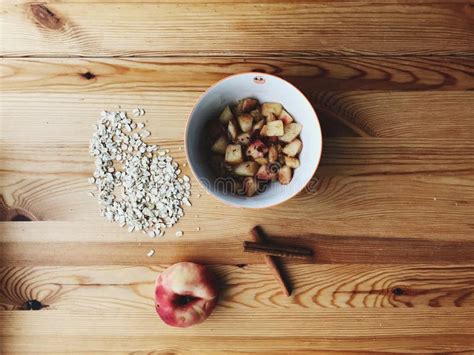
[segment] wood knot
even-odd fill
[[[12,207],[8,206],[4,199],[2,195],[0,195],[0,221],[11,221],[15,222],[18,221],[22,222],[29,221],[37,221],[38,219],[31,213],[19,207]]]
[[[51,30],[57,31],[63,29],[64,23],[60,17],[58,16],[47,7],[44,4],[34,3],[29,5],[29,9],[34,21],[39,25],[44,28]]]
[[[395,287],[392,291],[393,295],[398,296],[400,296],[404,294],[404,292],[402,288],[398,287],[396,289]]]
[[[23,305],[23,309],[26,310],[40,310],[45,307],[41,302],[35,299],[31,300],[29,300],[24,303]]]
[[[85,72],[87,73],[80,73],[80,76],[85,79],[88,80],[90,80],[96,78],[96,75],[92,73],[89,71]]]

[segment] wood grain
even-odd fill
[[[443,307],[468,308],[474,306],[474,266],[396,265],[303,265],[289,265],[287,271],[294,282],[295,291],[289,300],[274,281],[271,271],[264,265],[249,265],[244,267],[228,266],[215,266],[211,269],[217,274],[221,285],[225,285],[219,301],[219,307],[247,312],[254,310],[275,309],[299,311],[304,309],[347,308],[410,308]],[[105,311],[152,311],[154,304],[154,281],[165,265],[147,267],[123,267],[119,266],[87,267],[0,267],[0,311],[11,310],[22,310],[26,301],[35,299],[41,302],[46,311],[56,310],[76,312]]]
[[[264,350],[263,346],[271,344],[270,340],[277,341],[271,348],[290,351],[291,347],[299,349],[341,350],[357,343],[357,339],[361,339],[361,348],[372,350],[370,343],[375,341],[377,349],[403,349],[413,351],[421,348],[428,349],[447,349],[458,348],[469,350],[473,348],[472,309],[451,309],[438,308],[415,311],[411,309],[356,309],[301,310],[296,313],[286,309],[264,310],[252,309],[252,318],[242,311],[219,307],[209,321],[199,326],[183,330],[167,327],[153,314],[147,311],[109,312],[98,311],[91,315],[80,312],[60,311],[28,312],[8,311],[0,312],[0,331],[3,335],[2,346],[5,350],[16,349],[26,351],[73,351],[79,348],[84,351],[106,350],[111,351],[149,351],[156,348],[162,349],[173,344],[189,344],[188,339],[194,340],[191,349],[213,349],[233,346],[234,351],[238,349],[235,341],[246,341],[245,350]],[[21,325],[22,332],[37,340],[33,342],[26,342],[16,335],[16,328]],[[224,343],[212,341],[216,337],[223,338]],[[430,344],[425,341],[428,336],[436,340]],[[391,341],[394,337],[399,341],[398,346]],[[224,341],[229,338],[234,340],[230,345]],[[309,343],[304,343],[308,338],[313,338]],[[167,338],[163,346],[160,340]],[[257,341],[263,337],[263,344]],[[283,316],[286,322],[280,322]],[[339,345],[339,338],[344,342]],[[56,337],[60,332],[61,338]]]
[[[441,1],[406,2],[388,1],[379,3],[343,1],[339,2],[321,1],[309,3],[296,3],[289,7],[284,3],[253,4],[247,3],[232,4],[226,3],[199,4],[145,3],[138,4],[130,3],[94,3],[94,12],[84,16],[90,8],[87,3],[37,3],[5,4],[1,19],[1,26],[4,31],[14,28],[2,41],[1,56],[96,56],[204,55],[247,55],[251,53],[298,54],[305,53],[321,55],[346,54],[396,55],[429,54],[474,54],[474,45],[472,39],[474,33],[472,4],[468,1],[461,2]],[[275,22],[279,25],[268,27]]]
[[[130,111],[138,105],[146,109],[147,113],[143,118],[152,134],[152,139],[177,141],[182,139],[187,117],[201,93],[191,92],[166,91],[161,93],[113,94],[100,93],[66,94],[40,93],[3,93],[0,122],[2,127],[0,142],[8,145],[41,143],[70,145],[87,143],[93,131],[92,125],[96,123],[100,112],[105,109],[114,110],[122,109]],[[430,91],[422,92],[353,91],[349,92],[321,92],[311,98],[323,128],[323,137],[351,137],[408,138],[454,138],[462,140],[474,140],[474,121],[471,116],[474,111],[474,103],[471,92],[454,91],[444,92]]]
[[[389,176],[422,176],[427,173],[433,176],[472,176],[474,172],[474,142],[468,139],[446,138],[424,139],[398,138],[383,139],[377,138],[342,137],[330,137],[324,139],[324,148],[321,163],[317,171],[317,177],[346,176]],[[94,168],[93,163],[88,154],[88,144],[48,144],[44,143],[32,144],[0,144],[0,176],[20,178],[27,178],[31,176],[47,178],[70,177],[89,177]],[[183,148],[183,142],[179,140],[165,140],[152,138],[148,141],[171,150],[173,158],[180,164],[187,163]],[[183,167],[186,173],[190,173],[189,168]]]
[[[474,4],[469,0],[292,1],[168,0],[49,0],[43,1],[5,0],[0,13],[0,93],[0,353],[76,353],[283,354],[474,353]],[[152,133],[149,141],[167,147],[188,175],[182,140],[186,119],[201,92],[225,76],[246,71],[265,72],[283,77],[301,89],[315,107],[323,129],[324,145],[322,163],[308,188],[286,204],[262,211],[236,210],[213,200],[193,179],[193,206],[185,210],[186,216],[162,238],[151,239],[140,233],[131,233],[103,220],[86,179],[94,167],[86,146],[101,110],[146,108],[145,120]],[[206,323],[186,330],[166,327],[153,311],[154,279],[168,264],[185,260],[208,264],[217,275],[223,288],[218,307]],[[316,252],[312,260],[284,262],[295,292],[286,298],[260,256],[241,252],[241,244],[255,224],[261,224],[273,241],[312,248]],[[26,301],[39,300],[44,307],[37,311],[24,311]],[[16,212],[36,221],[8,221]],[[181,239],[173,236],[177,228],[185,232]],[[150,249],[155,249],[154,257],[146,257]]]
[[[1,90],[5,92],[49,92],[53,93],[100,92],[149,92],[167,90],[189,90],[202,91],[224,77],[237,73],[253,71],[277,75],[291,82],[309,95],[318,91],[380,90],[474,90],[474,58],[470,56],[464,57],[350,57],[340,56],[338,57],[292,57],[274,58],[263,57],[245,58],[233,57],[141,58],[95,58],[91,59],[73,58],[4,58],[0,60],[0,76],[2,80]]]
[[[352,220],[364,221],[370,226],[384,225],[389,221],[404,221],[413,235],[421,229],[418,220],[430,224],[433,229],[450,226],[450,236],[460,236],[472,233],[473,227],[467,218],[472,214],[474,199],[474,188],[471,177],[428,177],[402,179],[398,177],[380,176],[362,176],[360,177],[331,177],[315,179],[307,186],[306,190],[285,204],[262,211],[257,215],[251,210],[237,210],[216,201],[209,195],[192,178],[193,194],[201,194],[200,198],[192,197],[193,207],[185,209],[185,213],[198,214],[203,217],[201,228],[218,225],[228,218],[247,219],[249,224],[259,219],[295,221],[310,221],[316,219],[331,221],[344,219],[348,224]],[[102,220],[95,198],[89,196],[88,192],[93,190],[84,178],[32,179],[16,179],[4,178],[1,191],[7,205],[24,209],[43,221],[79,221],[98,222]],[[183,225],[184,230],[195,229],[196,226]],[[306,207],[303,211],[300,206]]]
[[[174,238],[174,228],[163,238],[151,240],[140,233],[131,234],[104,221],[96,222],[0,222],[0,266],[97,265],[144,265],[169,264],[185,260],[208,264],[227,264],[240,265],[264,263],[259,256],[242,252],[241,244],[254,224],[261,223],[263,219],[251,220],[219,216],[226,225],[232,225],[232,232],[224,232],[221,224],[216,221],[201,223],[209,214],[199,215],[190,214],[180,222],[179,228],[186,231],[182,238]],[[471,231],[460,232],[450,225],[420,223],[419,231],[413,232],[414,226],[406,226],[400,220],[390,220],[374,225],[364,221],[355,221],[312,219],[314,227],[303,230],[293,221],[283,218],[277,218],[265,224],[265,229],[275,241],[296,244],[312,248],[315,252],[314,262],[330,264],[425,264],[435,262],[440,265],[460,265],[474,263],[474,245]],[[151,248],[157,251],[152,259],[145,256]],[[196,225],[202,226],[200,233],[195,230]]]
[[[163,336],[155,335],[149,337],[136,335],[118,336],[104,335],[94,336],[88,333],[86,337],[75,335],[67,335],[61,336],[61,341],[54,337],[39,337],[40,341],[33,343],[25,340],[21,337],[8,336],[2,337],[2,348],[7,352],[33,352],[43,354],[81,354],[76,350],[80,347],[91,352],[111,352],[115,354],[146,353],[169,353],[190,354],[203,353],[215,355],[269,353],[270,348],[272,354],[335,354],[354,355],[379,354],[414,353],[441,353],[445,352],[470,355],[472,353],[473,345],[468,335],[462,334],[411,335],[396,336],[392,335],[380,336],[348,336],[344,337],[322,336],[302,336],[281,338],[268,336],[250,336],[246,337],[230,336],[220,336],[217,341],[211,340],[209,336],[189,336],[181,334],[172,336],[168,335]],[[21,324],[27,316],[14,314],[8,324]],[[245,351],[241,348],[245,343]],[[77,323],[73,320],[73,326]]]

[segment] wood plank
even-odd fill
[[[111,3],[94,3],[94,12],[90,13],[88,3],[36,3],[4,4],[1,21],[2,28],[14,29],[3,39],[1,56],[104,56],[195,55],[209,54],[230,55],[244,55],[268,52],[277,54],[302,53],[322,55],[345,54],[382,54],[386,55],[437,54],[474,54],[473,42],[472,9],[471,3],[467,0],[462,2],[440,1],[407,2],[387,1],[379,3],[343,1],[338,2],[324,1],[297,4],[275,3],[259,4],[241,3],[237,6],[233,3],[186,4],[166,3],[122,3],[118,5]],[[269,28],[271,23],[279,23]]]
[[[217,276],[221,285],[225,285],[219,300],[219,306],[228,309],[240,310],[244,313],[254,309],[286,309],[298,312],[308,309],[345,308],[412,308],[440,307],[471,308],[474,304],[474,266],[396,265],[304,265],[287,265],[287,272],[292,280],[294,291],[290,299],[283,294],[266,265],[252,265],[241,267],[222,265],[211,268]],[[23,310],[25,301],[36,299],[49,311],[54,310],[78,312],[105,311],[115,311],[154,310],[154,284],[157,276],[166,266],[161,265],[150,267],[95,266],[79,267],[0,267],[0,310]]]
[[[84,59],[80,58],[26,58],[12,59],[4,58],[0,60],[0,76],[2,80],[1,91],[6,92],[40,92],[63,93],[92,92],[140,92],[170,90],[191,90],[202,91],[224,77],[237,73],[255,71],[278,75],[291,82],[308,94],[318,91],[379,90],[474,90],[474,57],[430,57],[324,57],[256,58],[223,57],[153,58],[131,58],[127,59],[109,58]]]
[[[352,220],[366,221],[367,226],[384,225],[389,221],[404,220],[414,234],[420,230],[419,221],[430,223],[432,228],[450,225],[452,229],[450,234],[459,236],[472,232],[473,225],[469,223],[474,199],[474,184],[471,176],[463,177],[419,177],[402,179],[397,176],[363,176],[359,177],[331,177],[315,179],[303,192],[284,204],[260,211],[257,216],[253,210],[242,210],[226,206],[205,193],[202,187],[192,178],[192,182],[194,197],[192,197],[193,207],[186,208],[184,212],[207,217],[202,219],[202,228],[217,225],[213,220],[223,223],[226,218],[238,218],[242,221],[246,219],[251,223],[255,220],[275,221],[282,218],[288,221],[335,220],[344,219],[348,223]],[[88,191],[94,191],[85,178],[29,179],[3,178],[0,190],[8,206],[26,210],[41,220],[54,221],[86,221],[90,223],[102,221],[95,198],[88,196]],[[195,226],[183,225],[184,230],[194,230]],[[195,197],[199,193],[201,198]]]
[[[338,137],[325,139],[322,159],[317,172],[317,177],[344,176],[402,175],[421,176],[425,174],[451,176],[474,175],[474,141],[455,138],[421,139],[414,140],[409,138],[364,138]],[[88,144],[4,144],[0,144],[0,176],[22,178],[28,178],[32,176],[45,178],[68,177],[89,177],[94,168],[92,159],[88,156]],[[187,163],[183,147],[183,141],[149,139],[150,142],[171,150],[173,158],[181,165]],[[189,168],[183,167],[186,173],[190,173]]]
[[[0,143],[9,144],[31,144],[35,143],[60,144],[87,144],[93,131],[92,126],[96,122],[102,109],[117,110],[119,105],[129,112],[138,105],[146,109],[147,113],[143,118],[152,134],[152,139],[176,141],[183,138],[186,119],[199,96],[199,92],[168,91],[156,93],[119,94],[89,93],[76,94],[32,93],[2,93],[0,122],[2,129],[0,136]],[[474,136],[474,121],[471,116],[474,111],[474,102],[472,92],[453,91],[445,92],[427,91],[421,92],[365,91],[352,91],[350,92],[321,92],[311,98],[323,128],[323,137],[348,137],[355,136],[389,138],[452,138],[472,140]]]
[[[206,217],[213,214],[194,215],[190,213],[177,226],[186,232],[182,238],[174,238],[174,228],[165,237],[152,240],[139,233],[131,234],[106,222],[0,222],[0,266],[103,265],[146,265],[169,264],[185,260],[208,264],[225,264],[244,265],[264,262],[260,256],[242,252],[242,242],[249,239],[249,230],[257,223],[261,224],[264,219],[235,218],[219,216],[223,224]],[[471,226],[460,232],[448,224],[419,223],[419,229],[413,232],[414,226],[404,224],[402,220],[389,220],[383,223],[370,223],[364,220],[330,220],[314,219],[297,223],[282,216],[262,224],[274,241],[308,247],[315,251],[313,262],[331,264],[424,264],[431,263],[457,265],[474,263],[474,245]],[[156,251],[153,258],[146,257],[150,248]],[[227,231],[222,229],[222,224],[233,227]],[[200,232],[195,231],[196,225],[202,226]],[[299,262],[288,260],[290,264]]]
[[[39,354],[73,354],[84,354],[76,351],[79,347],[90,352],[101,352],[108,353],[112,350],[113,354],[141,353],[146,352],[190,354],[202,353],[214,355],[240,354],[286,354],[332,354],[351,355],[411,353],[424,353],[445,352],[470,355],[474,347],[467,335],[448,335],[442,334],[423,336],[418,335],[410,336],[377,336],[335,337],[328,336],[292,337],[277,338],[273,337],[242,337],[230,336],[218,337],[213,341],[208,337],[180,335],[172,336],[156,336],[152,338],[145,335],[128,335],[124,338],[107,336],[101,338],[88,334],[87,338],[76,335],[62,335],[58,337],[40,338],[39,342],[33,342],[25,341],[21,335],[16,336],[2,337],[0,346],[6,353],[13,352],[25,352]],[[9,323],[21,323],[15,319]],[[245,343],[245,351],[241,348]],[[354,352],[354,348],[360,349]]]
[[[286,351],[290,345],[298,350],[315,348],[337,350],[358,344],[357,339],[361,339],[361,347],[368,349],[374,340],[378,349],[409,349],[413,351],[421,347],[431,349],[451,349],[453,343],[455,348],[473,349],[473,323],[474,312],[469,309],[453,309],[435,308],[423,310],[401,309],[348,309],[307,310],[294,313],[290,310],[264,310],[252,309],[244,313],[240,310],[218,307],[208,321],[198,326],[186,329],[167,328],[151,311],[132,311],[128,312],[98,311],[91,313],[63,311],[51,311],[29,312],[8,311],[0,312],[0,331],[4,348],[28,351],[74,350],[79,348],[84,351],[104,350],[113,351],[131,351],[160,349],[188,344],[188,338],[195,342],[190,349],[216,349],[216,345],[208,345],[212,343],[218,343],[220,348],[235,345],[235,341],[245,341],[246,349],[262,349],[262,345]],[[23,334],[28,334],[34,342],[26,341],[17,331],[20,326]],[[425,342],[429,336],[432,341],[431,346]],[[398,339],[399,345],[394,345],[393,338]],[[227,339],[235,340],[233,344],[226,343]],[[392,340],[384,345],[387,338]],[[417,338],[424,339],[418,344]],[[220,343],[221,336],[225,341]],[[270,340],[276,342],[272,346]],[[263,344],[257,341],[263,339]]]

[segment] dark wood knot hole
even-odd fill
[[[15,222],[22,222],[37,221],[38,219],[31,213],[21,208],[9,208],[7,207],[6,209],[2,209],[0,212],[0,221]]]
[[[27,216],[20,214],[16,214],[18,215],[13,216],[11,220],[12,221],[32,221],[32,219]]]
[[[41,302],[35,299],[31,300],[29,300],[24,303],[23,305],[23,309],[26,310],[41,310],[44,306]]]
[[[404,294],[404,292],[402,288],[398,287],[396,289],[395,287],[392,291],[393,295],[398,296],[400,296]]]

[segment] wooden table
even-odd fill
[[[144,352],[215,353],[250,352],[289,353],[313,351],[434,352],[473,352],[474,348],[474,5],[473,1],[311,1],[265,2],[219,0],[203,3],[193,0],[183,2],[142,0],[48,0],[40,3],[6,0],[1,3],[1,55],[0,188],[3,221],[0,226],[0,353]],[[280,206],[261,211],[239,210],[216,202],[193,181],[193,207],[186,209],[186,217],[161,240],[129,232],[103,220],[87,181],[95,166],[88,154],[88,140],[101,110],[145,108],[152,141],[168,148],[179,163],[184,163],[183,133],[188,112],[203,91],[220,78],[247,70],[277,74],[298,86],[314,104],[324,130],[324,154],[311,189]],[[168,264],[184,260],[210,264],[225,287],[218,307],[207,322],[184,331],[164,326],[153,309],[154,279]],[[276,239],[312,247],[317,253],[313,263],[289,262],[285,265],[296,290],[291,298],[285,298],[260,256],[241,252],[241,243],[257,223]],[[173,237],[178,228],[185,232],[182,238]],[[157,251],[153,258],[146,257],[151,248]],[[25,307],[43,309],[26,311]]]

